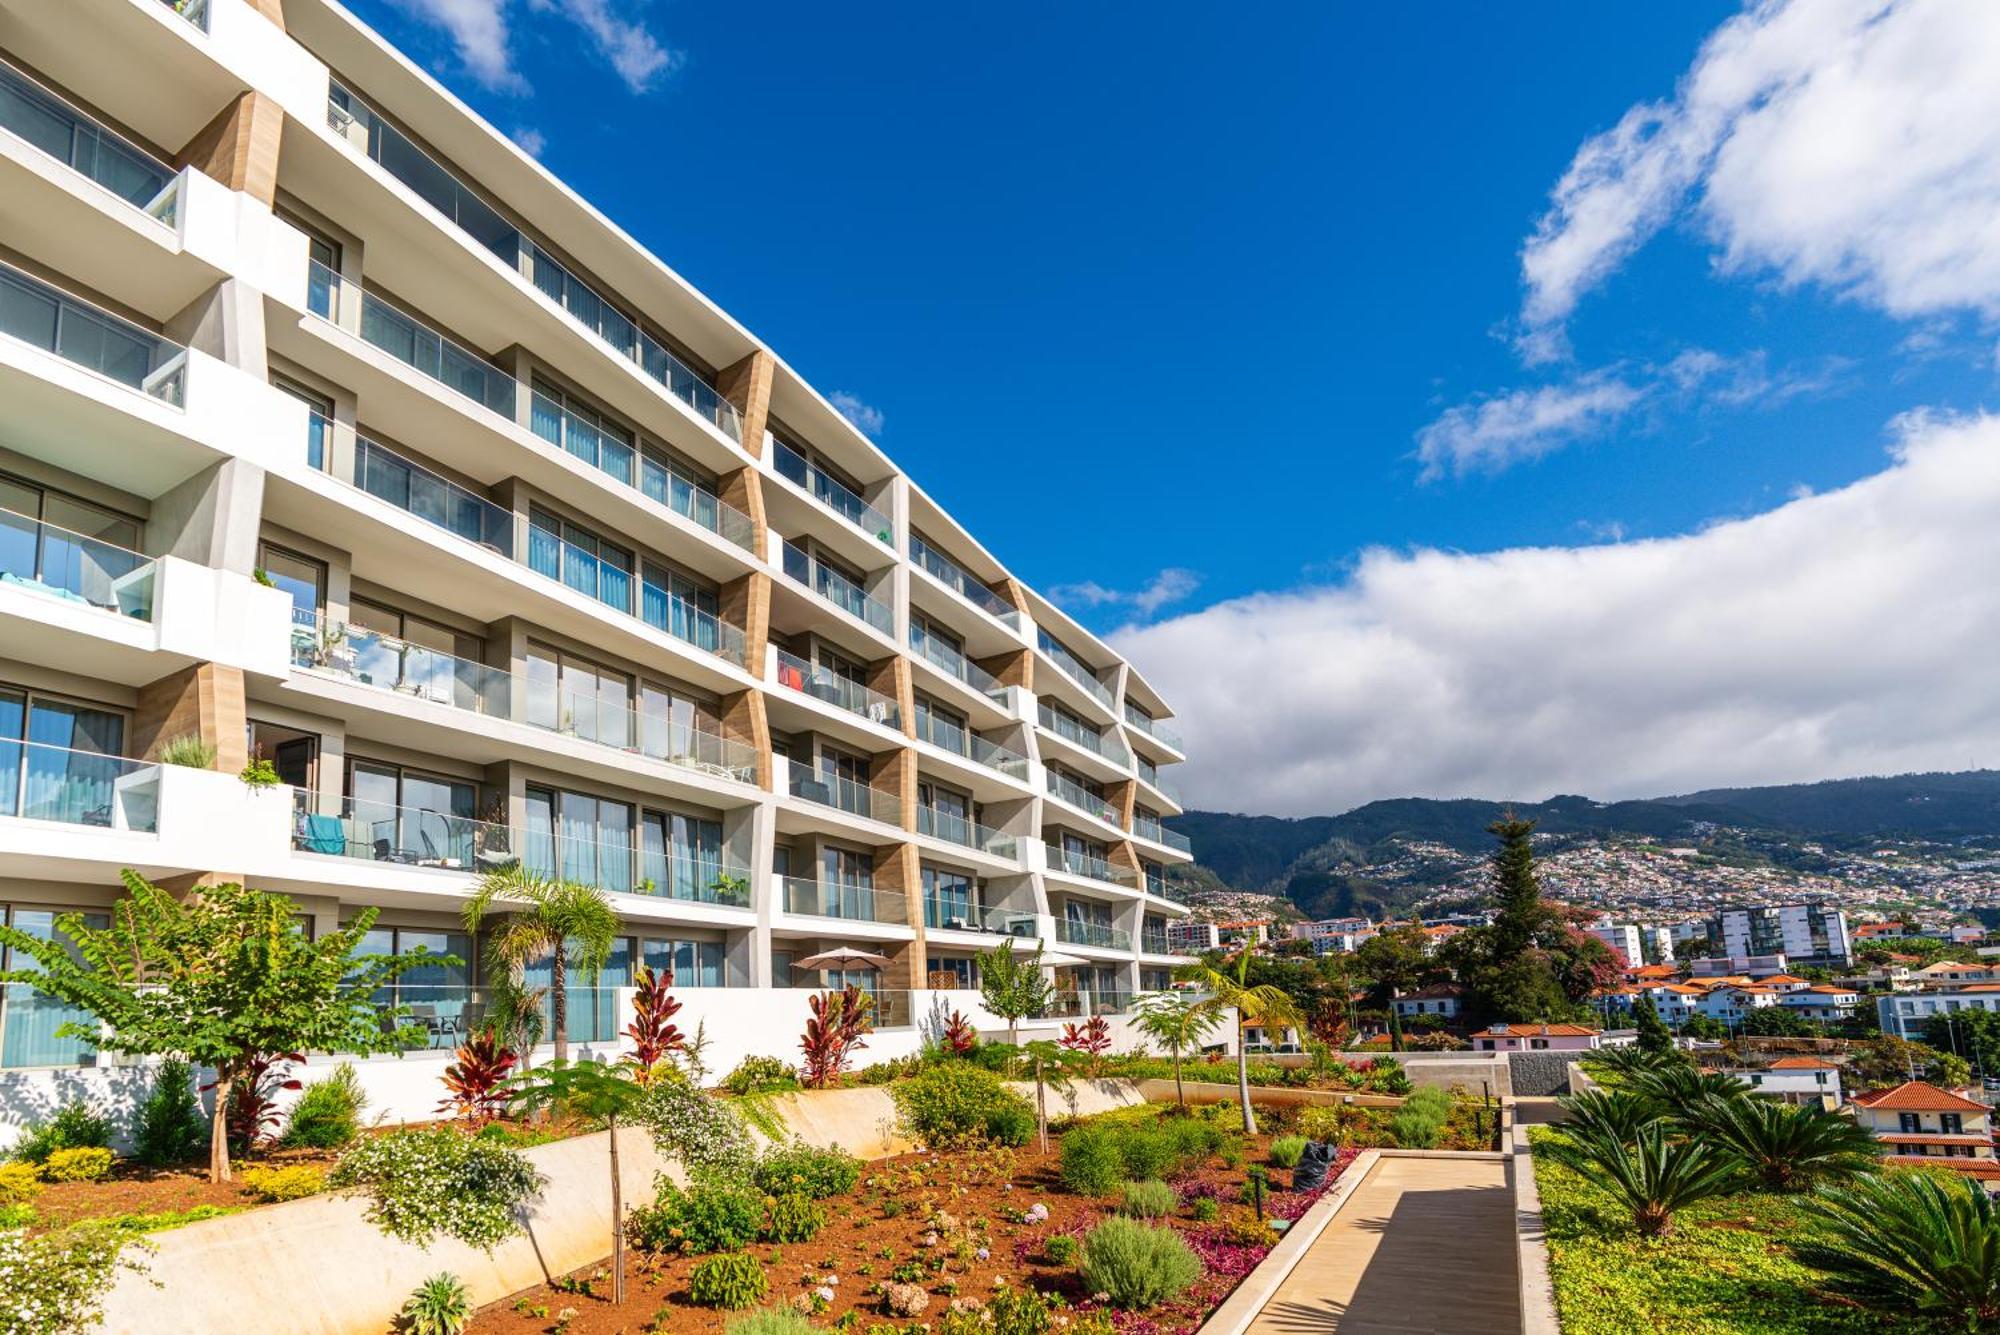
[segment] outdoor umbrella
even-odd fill
[[[832,949],[793,961],[793,967],[802,969],[843,968],[865,966],[881,969],[889,968],[892,962],[884,955],[864,951],[848,946],[839,946]]]

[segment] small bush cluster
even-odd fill
[[[365,1187],[373,1197],[368,1216],[389,1235],[421,1247],[442,1234],[486,1250],[521,1230],[517,1213],[538,1196],[544,1181],[524,1156],[515,1150],[467,1136],[447,1127],[401,1131],[367,1139],[348,1152],[328,1180],[330,1187]]]
[[[398,1315],[404,1335],[459,1335],[470,1322],[473,1311],[465,1286],[455,1275],[445,1272],[427,1279],[406,1301]]]
[[[32,1237],[20,1231],[0,1232],[0,1294],[7,1295],[3,1329],[10,1335],[66,1335],[91,1328],[102,1313],[102,1302],[119,1264],[125,1237],[112,1229],[82,1227]]]
[[[998,1076],[980,1066],[964,1061],[948,1061],[927,1065],[913,1077],[894,1086],[893,1095],[899,1111],[899,1125],[909,1136],[931,1149],[956,1147],[984,1140],[1011,1146],[1024,1145],[1034,1126],[1034,1112],[1023,1097],[1006,1088]]]
[[[280,1143],[286,1147],[328,1149],[344,1148],[358,1137],[367,1100],[353,1065],[342,1062],[328,1077],[307,1085],[294,1105]]]
[[[738,1252],[712,1256],[696,1267],[689,1279],[689,1297],[696,1305],[733,1310],[751,1307],[765,1297],[770,1283],[763,1267],[754,1257]]]
[[[1123,1214],[1140,1219],[1155,1219],[1171,1215],[1179,1206],[1179,1197],[1170,1185],[1157,1179],[1128,1182],[1124,1185],[1120,1209]]]
[[[694,1178],[736,1182],[747,1181],[755,1158],[755,1150],[742,1120],[722,1101],[687,1083],[676,1081],[658,1081],[649,1086],[639,1118],[649,1129],[662,1156],[677,1158]]]
[[[158,1168],[176,1165],[194,1156],[205,1142],[210,1130],[195,1093],[193,1071],[186,1061],[175,1058],[163,1061],[156,1071],[152,1088],[137,1110],[134,1124],[133,1157],[142,1164]]]
[[[11,1205],[29,1203],[42,1192],[41,1165],[23,1161],[0,1164],[0,1205]]]
[[[860,1177],[861,1161],[836,1146],[824,1150],[796,1139],[792,1144],[768,1151],[755,1167],[754,1180],[759,1190],[770,1196],[798,1194],[814,1199],[826,1199],[851,1191]]]
[[[1044,1258],[1053,1265],[1068,1265],[1075,1260],[1079,1247],[1076,1237],[1068,1234],[1054,1234],[1045,1239],[1042,1250]]]
[[[770,1205],[767,1220],[762,1234],[763,1240],[775,1243],[794,1243],[810,1241],[827,1223],[827,1208],[803,1195],[791,1194],[777,1197]]]
[[[797,1069],[792,1065],[774,1057],[750,1055],[744,1058],[720,1083],[722,1090],[740,1096],[797,1090],[800,1086]]]
[[[1407,1098],[1402,1108],[1395,1112],[1389,1120],[1389,1130],[1398,1147],[1406,1149],[1434,1149],[1440,1144],[1451,1109],[1451,1098],[1436,1088],[1426,1087],[1414,1091]]]
[[[1163,1178],[1176,1170],[1204,1160],[1224,1147],[1224,1136],[1213,1124],[1193,1117],[1137,1122],[1099,1122],[1078,1126],[1064,1134],[1060,1148],[1060,1172],[1066,1187],[1079,1194],[1101,1196],[1113,1191],[1121,1182]]]
[[[1113,1305],[1130,1309],[1151,1307],[1179,1296],[1202,1275],[1202,1263],[1186,1242],[1171,1228],[1148,1225],[1115,1215],[1098,1224],[1084,1239],[1079,1271],[1088,1292],[1104,1294]]]
[[[49,1120],[30,1122],[11,1151],[14,1160],[39,1164],[44,1163],[58,1150],[82,1148],[108,1148],[111,1142],[112,1128],[110,1121],[79,1100],[63,1105]]]
[[[327,1176],[324,1170],[310,1165],[296,1164],[285,1166],[254,1166],[246,1168],[238,1175],[243,1185],[265,1203],[274,1203],[299,1199],[324,1192],[327,1185]]]
[[[109,1174],[113,1163],[113,1154],[109,1148],[81,1146],[56,1150],[49,1155],[43,1166],[43,1175],[51,1182],[87,1182],[101,1180]]]
[[[1303,1155],[1307,1142],[1302,1136],[1290,1135],[1276,1138],[1270,1143],[1268,1154],[1271,1163],[1278,1168],[1290,1169],[1296,1166]]]
[[[816,1329],[808,1318],[800,1312],[783,1308],[768,1308],[733,1318],[725,1325],[724,1335],[814,1335]]]
[[[693,1254],[739,1251],[755,1239],[763,1226],[764,1210],[760,1198],[745,1188],[714,1183],[696,1185],[688,1191],[663,1180],[656,1204],[632,1210],[628,1225],[634,1244],[648,1251]]]

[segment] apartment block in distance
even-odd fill
[[[1782,955],[1788,964],[1845,967],[1851,952],[1846,915],[1835,906],[1820,904],[1795,904],[1723,909],[1709,925],[1709,938],[1721,944],[1721,956],[1730,961],[1753,957]]]
[[[573,978],[572,1037],[615,1044],[623,987],[641,965],[672,971],[686,1031],[705,1021],[715,1071],[752,1052],[795,1058],[809,989],[855,983],[876,994],[875,1060],[913,1050],[936,1007],[997,1027],[977,1006],[976,954],[999,943],[1041,941],[1060,956],[1056,1018],[1125,1013],[1134,995],[1169,983],[1169,926],[1186,915],[1166,875],[1190,857],[1168,773],[1184,758],[1166,704],[1131,665],[1033,591],[762,342],[332,0],[0,0],[0,911],[16,928],[47,935],[61,912],[105,913],[127,867],[176,889],[232,879],[295,897],[304,931],[325,932],[375,907],[374,952],[443,951],[466,962],[406,973],[399,987],[440,1060],[477,1021],[485,979],[459,910],[481,874],[516,864],[608,891],[626,930],[597,984]],[[101,1060],[55,1029],[75,1016],[22,986],[0,1008],[0,1094]],[[369,1081],[436,1102],[408,1060],[364,1063]],[[678,207],[730,207],[708,181],[687,180]],[[282,784],[259,790],[238,779],[253,757],[270,762]],[[647,149],[645,167],[672,180],[674,155]],[[205,745],[209,768],[170,763]],[[840,968],[799,963],[846,948]]]

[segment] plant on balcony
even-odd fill
[[[1261,1026],[1268,1030],[1302,1022],[1296,1004],[1288,993],[1272,984],[1250,985],[1247,978],[1252,946],[1247,944],[1220,969],[1204,964],[1187,965],[1177,973],[1181,978],[1199,983],[1219,1008],[1233,1009],[1238,1016],[1239,1028],[1236,1041],[1239,1090],[1243,1130],[1246,1135],[1258,1134],[1249,1092],[1247,1053],[1241,1038],[1242,1026]]]
[[[519,1062],[518,1054],[503,1043],[498,1030],[490,1026],[474,1034],[456,1049],[454,1062],[446,1068],[441,1078],[448,1095],[435,1109],[480,1125],[492,1121],[504,1112],[509,1095],[505,1082]]]
[[[612,1266],[613,1303],[623,1303],[625,1296],[624,1219],[618,1133],[621,1121],[634,1121],[645,1105],[646,1089],[611,1066],[588,1061],[569,1064],[558,1061],[519,1075],[509,1082],[515,1106],[524,1111],[558,1108],[604,1124],[608,1133],[608,1156],[611,1192]]]
[[[657,972],[642,964],[635,978],[634,1017],[623,1033],[635,1044],[631,1059],[636,1081],[644,1085],[656,1077],[659,1066],[685,1047],[686,1037],[672,1022],[672,1017],[684,1007],[670,995],[672,972]]]
[[[296,1091],[303,1088],[302,1082],[288,1075],[289,1066],[306,1062],[303,1053],[259,1053],[250,1055],[225,1093],[217,1092],[218,1103],[226,1099],[225,1126],[231,1150],[248,1152],[271,1140],[280,1121],[276,1096],[282,1091]],[[201,1086],[204,1091],[218,1088],[217,1082]]]
[[[1178,1104],[1184,1110],[1186,1106],[1182,1069],[1183,1058],[1198,1052],[1206,1038],[1220,1022],[1221,1016],[1212,999],[1196,997],[1186,992],[1167,991],[1147,994],[1136,1002],[1133,1009],[1138,1028],[1150,1040],[1165,1050],[1172,1059]]]
[[[622,928],[607,895],[597,887],[546,877],[515,863],[489,870],[461,911],[466,931],[475,935],[490,913],[505,912],[504,922],[488,936],[488,950],[494,973],[504,973],[518,984],[530,964],[546,958],[550,965],[549,997],[556,1062],[568,1062],[567,979],[571,966],[593,981],[605,965]]]
[[[254,790],[262,790],[278,786],[282,782],[273,762],[261,757],[253,757],[240,772],[238,777],[246,786]]]
[[[213,769],[218,753],[215,745],[206,741],[197,734],[179,734],[160,743],[157,759],[163,764],[196,769]]]
[[[1031,952],[1016,955],[1010,943],[1002,943],[979,955],[978,973],[982,1003],[987,1010],[1007,1021],[1010,1046],[1018,1046],[1019,1020],[1040,1015],[1048,1009],[1054,994],[1054,986],[1043,973],[1043,948],[1039,940]]]
[[[841,993],[829,992],[813,996],[809,1001],[810,1013],[800,1045],[803,1054],[802,1079],[809,1088],[823,1088],[848,1068],[853,1053],[866,1046],[862,1036],[867,1030],[873,1007],[873,1000],[857,986],[850,984]]]
[[[716,902],[734,906],[743,906],[749,903],[749,882],[747,878],[719,872],[713,879],[710,887],[716,897]]]
[[[421,951],[395,957],[360,954],[360,946],[378,915],[374,908],[361,909],[347,926],[311,940],[298,928],[294,900],[229,883],[205,887],[199,895],[180,900],[129,869],[123,875],[127,896],[114,906],[108,927],[95,927],[83,914],[60,914],[52,939],[37,938],[13,927],[0,927],[0,941],[17,965],[0,973],[0,983],[24,984],[87,1013],[91,1020],[64,1023],[56,1034],[83,1039],[105,1052],[179,1057],[216,1070],[216,1109],[211,1122],[210,1176],[217,1182],[230,1178],[227,1115],[233,1091],[262,1054],[301,1051],[367,1055],[423,1046],[423,1030],[395,1023],[408,1012],[380,1006],[375,997],[405,970],[453,960]]]
[[[1094,1077],[1098,1072],[1104,1056],[1110,1052],[1112,1043],[1108,1022],[1103,1016],[1092,1016],[1080,1024],[1075,1022],[1066,1022],[1059,1043],[1060,1048],[1083,1055],[1088,1074]]]

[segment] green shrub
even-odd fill
[[[109,1174],[113,1161],[112,1151],[103,1147],[80,1146],[56,1150],[51,1153],[43,1166],[43,1175],[51,1182],[84,1182],[101,1180]]]
[[[1019,1051],[1018,1046],[1002,1041],[982,1042],[964,1058],[982,1068],[1003,1075],[1010,1073],[1014,1070],[1018,1061]]]
[[[44,1189],[40,1180],[41,1168],[39,1164],[26,1161],[0,1164],[0,1204],[26,1203],[33,1200]]]
[[[816,1329],[807,1317],[796,1311],[780,1308],[770,1308],[731,1318],[724,1327],[724,1335],[815,1335]]]
[[[930,1148],[949,1148],[1012,1133],[1019,1119],[1007,1109],[1026,1109],[1032,1126],[1032,1111],[1022,1097],[1007,1089],[995,1073],[968,1062],[935,1063],[892,1087],[899,1114],[899,1126],[914,1139]]]
[[[934,1335],[1054,1335],[1061,1331],[1071,1335],[1112,1335],[1101,1313],[1086,1315],[1064,1313],[1062,1298],[1044,1294],[1029,1286],[1010,1286],[995,1291],[983,1310],[947,1312],[933,1328]],[[868,1333],[879,1335],[881,1327]]]
[[[824,1206],[801,1194],[788,1194],[777,1197],[770,1206],[769,1215],[762,1234],[763,1240],[775,1243],[794,1243],[808,1241],[824,1227],[827,1221],[827,1212]]]
[[[1197,1197],[1191,1204],[1190,1209],[1193,1220],[1200,1222],[1212,1222],[1218,1217],[1220,1210],[1219,1202],[1212,1196]]]
[[[1442,1138],[1443,1121],[1427,1110],[1406,1108],[1392,1115],[1389,1124],[1389,1130],[1398,1147],[1406,1149],[1435,1149]]]
[[[733,1310],[750,1307],[766,1296],[770,1285],[763,1267],[754,1257],[739,1252],[712,1256],[700,1263],[691,1274],[689,1282],[689,1297],[696,1305]]]
[[[33,1225],[37,1217],[34,1206],[25,1202],[0,1204],[0,1230],[11,1229],[24,1229]]]
[[[1161,1177],[1178,1163],[1180,1157],[1173,1141],[1168,1134],[1152,1126],[1128,1126],[1114,1129],[1112,1133],[1124,1165],[1124,1176],[1135,1181]]]
[[[218,755],[218,747],[205,741],[197,734],[188,733],[175,736],[161,744],[158,754],[159,762],[169,765],[200,769],[213,769]]]
[[[293,1106],[288,1124],[280,1139],[281,1146],[297,1148],[338,1149],[351,1144],[359,1135],[361,1124],[360,1118],[367,1101],[353,1066],[342,1062],[330,1075],[307,1086]]]
[[[756,1187],[767,1195],[799,1194],[814,1199],[826,1199],[852,1190],[860,1176],[861,1162],[838,1147],[822,1149],[798,1140],[787,1146],[770,1150],[757,1165],[754,1176]]]
[[[367,1188],[372,1198],[368,1217],[389,1235],[421,1247],[443,1234],[485,1251],[522,1230],[517,1213],[540,1193],[544,1180],[519,1151],[464,1135],[448,1126],[401,1131],[365,1139],[348,1152],[327,1181],[334,1188]]]
[[[756,1154],[745,1125],[728,1104],[685,1082],[656,1080],[649,1088],[639,1118],[649,1129],[662,1156],[679,1159],[693,1179],[737,1184],[749,1182]]]
[[[206,1141],[210,1130],[195,1093],[192,1069],[187,1062],[176,1058],[163,1061],[156,1071],[152,1088],[137,1110],[133,1130],[133,1156],[138,1162],[154,1167],[175,1166],[193,1157]]]
[[[456,1276],[447,1272],[430,1277],[408,1298],[398,1314],[405,1335],[460,1335],[470,1321],[473,1311],[465,1286]]]
[[[18,1161],[43,1163],[57,1150],[79,1148],[109,1148],[113,1129],[109,1121],[91,1110],[88,1105],[79,1100],[65,1104],[47,1121],[30,1122],[13,1148],[12,1157]]]
[[[1054,1234],[1045,1239],[1042,1250],[1044,1258],[1053,1265],[1068,1265],[1074,1261],[1080,1247],[1075,1236],[1067,1234]]]
[[[113,1283],[127,1236],[114,1230],[86,1226],[34,1236],[21,1232],[0,1232],[0,1295],[7,1296],[7,1308],[0,1325],[9,1335],[65,1335],[93,1328],[102,1312],[103,1298]]]
[[[1441,1123],[1447,1119],[1452,1109],[1452,1100],[1447,1093],[1434,1087],[1425,1086],[1412,1091],[1405,1099],[1403,1106],[1404,1111],[1419,1111],[1434,1115]]]
[[[274,1203],[299,1199],[324,1192],[327,1184],[325,1170],[309,1165],[296,1164],[284,1166],[254,1166],[244,1169],[238,1176],[243,1185],[265,1203]]]
[[[1034,1137],[1037,1128],[1036,1113],[1024,1099],[1018,1102],[1003,1104],[989,1111],[986,1126],[986,1138],[995,1144],[1018,1148],[1025,1145]]]
[[[1200,1277],[1203,1267],[1193,1251],[1174,1229],[1143,1224],[1115,1215],[1098,1224],[1084,1239],[1079,1270],[1087,1292],[1105,1294],[1113,1305],[1130,1309],[1148,1308],[1176,1298]]]
[[[796,1067],[777,1058],[751,1055],[744,1058],[720,1083],[720,1088],[731,1094],[743,1096],[765,1093],[798,1090],[800,1086]]]
[[[1160,1121],[1156,1124],[1159,1131],[1168,1137],[1181,1164],[1187,1165],[1203,1161],[1222,1150],[1227,1138],[1216,1125],[1193,1118],[1177,1117]]]
[[[1112,1192],[1125,1178],[1125,1161],[1115,1137],[1108,1128],[1083,1126],[1064,1133],[1059,1147],[1060,1175],[1065,1186],[1079,1195],[1102,1196]]]
[[[759,1198],[747,1189],[719,1184],[699,1184],[687,1191],[663,1181],[656,1205],[633,1210],[628,1224],[635,1244],[649,1251],[694,1254],[738,1251],[750,1244],[760,1232],[764,1213]]]
[[[1157,1219],[1171,1214],[1178,1208],[1179,1199],[1173,1187],[1157,1178],[1124,1183],[1120,1212],[1132,1217],[1142,1219]]]
[[[1289,1169],[1296,1166],[1303,1154],[1307,1141],[1301,1136],[1292,1135],[1275,1138],[1270,1144],[1268,1153],[1271,1163],[1279,1168]]]

